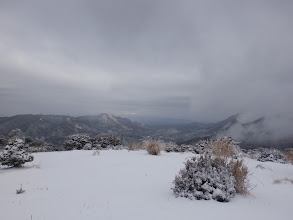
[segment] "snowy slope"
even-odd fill
[[[143,219],[147,220],[180,219],[246,219],[275,219],[292,219],[293,213],[293,184],[273,184],[273,180],[287,177],[293,180],[293,166],[288,164],[262,163],[249,159],[245,160],[251,171],[251,182],[254,186],[253,196],[247,197],[237,196],[228,203],[222,203],[214,201],[199,201],[182,198],[175,198],[170,188],[175,175],[184,166],[183,161],[192,154],[167,153],[163,152],[161,156],[152,156],[143,151],[109,151],[100,151],[100,155],[93,156],[93,151],[80,151],[41,153],[34,154],[36,160],[26,164],[24,168],[0,169],[0,219],[6,220],[22,219],[69,220],[92,219],[107,219],[132,220]],[[16,189],[19,189],[21,184],[26,193],[16,195]],[[257,164],[262,164],[266,169],[256,168]]]

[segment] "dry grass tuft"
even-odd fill
[[[147,152],[152,155],[159,155],[160,153],[160,147],[158,143],[152,142],[150,143],[146,146],[146,148]]]
[[[149,154],[154,155],[159,155],[161,151],[161,150],[165,150],[166,146],[166,145],[163,141],[157,140],[153,140],[150,138],[145,138],[147,139],[143,140],[142,146]]]
[[[244,195],[248,195],[250,194],[249,189],[250,187],[248,177],[249,173],[248,169],[244,164],[243,160],[235,160],[237,161],[232,161],[231,164],[233,167],[233,175],[235,179],[235,187],[236,193],[238,193]]]
[[[266,169],[263,165],[259,164],[255,167],[261,169],[263,170]]]
[[[277,179],[272,182],[275,184],[284,184],[289,183],[293,184],[293,179],[284,178],[282,179]]]
[[[221,137],[211,141],[210,144],[212,147],[214,156],[226,159],[230,157],[231,158],[235,158],[240,151],[241,151],[239,146],[238,145],[239,143],[234,141],[232,138],[226,137]]]
[[[254,168],[264,170],[272,171],[272,168],[269,167],[264,165],[259,164]]]
[[[287,151],[286,153],[285,151],[286,160],[287,162],[293,164],[293,151]]]
[[[145,150],[145,146],[144,146],[140,144],[133,144],[129,149],[130,151]]]

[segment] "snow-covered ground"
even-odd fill
[[[286,178],[293,179],[293,166],[289,164],[280,164],[268,162],[263,163],[249,159],[245,160],[251,172],[252,196],[247,197],[237,196],[227,203],[222,203],[214,201],[194,200],[183,198],[176,198],[170,188],[175,176],[184,165],[186,158],[193,155],[189,153],[163,153],[159,156],[152,156],[143,151],[129,151],[125,150],[117,151],[110,150],[108,151],[100,151],[100,155],[93,156],[93,151],[79,151],[40,153],[34,154],[35,158],[33,162],[25,164],[23,168],[0,169],[0,219],[7,220],[29,219],[51,220],[96,219],[143,220],[200,219],[204,220],[213,219],[234,219],[241,220],[266,219],[293,219],[293,184],[273,184],[274,179]],[[26,192],[22,194],[16,194],[16,189],[20,189],[20,184]],[[256,168],[258,163],[266,169]]]

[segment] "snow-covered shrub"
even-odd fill
[[[213,140],[211,140],[210,145],[212,147],[214,156],[226,159],[227,158],[237,158],[241,156],[242,152],[241,153],[241,148],[239,147],[239,143],[234,140],[230,137],[223,136],[225,137],[219,137]]]
[[[209,142],[204,140],[202,140],[197,143],[193,145],[189,145],[181,144],[183,145],[178,145],[174,143],[170,142],[166,144],[166,152],[191,152],[197,154],[211,153],[212,151],[212,149]]]
[[[212,199],[222,202],[226,202],[230,200],[235,194],[235,179],[232,174],[232,167],[226,163],[224,163],[222,159],[209,157],[208,155],[197,158],[197,156],[187,160],[185,164],[185,168],[180,170],[179,174],[175,176],[173,191],[177,197],[186,197],[192,199],[203,199],[207,200]]]
[[[168,152],[181,152],[181,150],[177,144],[173,142],[169,142],[165,144],[167,145],[166,146],[165,151]]]
[[[30,154],[25,151],[23,147],[24,147],[24,141],[21,139],[16,139],[14,140],[9,142],[9,145],[6,146],[4,151],[0,155],[0,163],[5,166],[16,167],[18,167],[27,162],[29,162],[33,161],[34,157]]]
[[[284,154],[279,150],[270,148],[262,148],[257,150],[261,151],[258,153],[257,160],[262,162],[266,162],[268,161],[273,162],[284,163],[286,162],[286,158]]]
[[[16,145],[21,144],[22,146],[21,148],[27,152],[33,153],[36,152],[46,152],[57,151],[61,150],[60,148],[56,147],[53,145],[46,142],[45,142],[44,138],[34,138],[29,136],[25,137],[22,133],[20,129],[13,129],[9,134],[7,138],[3,137],[5,136],[0,137],[0,149],[1,147],[1,138],[6,141],[4,142],[6,147],[7,143],[9,145]]]
[[[106,148],[111,145],[112,146],[116,146],[121,145],[121,139],[116,137],[114,134],[100,134],[93,140],[94,144],[92,145],[100,145],[101,148]]]
[[[20,149],[23,149],[24,148],[24,144],[25,144],[24,140],[20,138],[15,137],[8,140],[8,145],[14,146]]]
[[[211,154],[213,149],[212,150],[212,146],[211,146],[209,141],[205,140],[202,140],[195,144],[195,145],[190,151],[195,153],[198,154]]]
[[[249,194],[249,190],[250,184],[249,185],[248,173],[249,175],[248,167],[244,165],[244,162],[242,158],[241,160],[231,161],[230,164],[233,168],[233,172],[232,174],[235,179],[235,187],[236,193],[238,193],[243,195],[247,195]]]
[[[106,149],[118,149],[122,148],[121,145],[121,140],[113,135],[114,134],[101,134],[94,138],[90,138],[87,134],[73,134],[75,135],[71,135],[67,136],[65,140],[63,145],[66,151],[67,150],[72,150],[76,149],[79,150],[83,149],[85,150]]]
[[[76,149],[78,150],[83,149],[86,144],[91,144],[91,141],[89,136],[85,134],[75,134],[67,136],[63,145],[66,151],[67,150],[72,150]]]
[[[162,149],[163,151],[166,147],[165,143],[163,141],[159,140],[153,140],[152,138],[148,137],[147,137],[143,140],[142,145],[144,149],[146,149],[147,152],[152,155],[159,155]]]
[[[83,150],[91,150],[92,148],[92,144],[91,143],[87,143],[83,146]]]

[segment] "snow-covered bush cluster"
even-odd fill
[[[21,139],[16,138],[14,139],[9,141],[8,145],[6,146],[4,151],[0,154],[0,161],[2,165],[7,166],[14,167],[18,167],[27,162],[29,162],[33,161],[34,158],[33,155],[32,155],[28,153],[24,150],[24,141]]]
[[[167,145],[166,146],[165,151],[168,152],[183,152],[186,150],[182,151],[181,150],[180,146],[173,142],[169,142],[165,144]]]
[[[29,136],[25,137],[20,129],[13,129],[8,135],[8,137],[1,136],[0,139],[0,149],[5,147],[8,144],[10,144],[15,141],[13,140],[19,139],[17,140],[22,140],[23,144],[23,150],[24,150],[31,153],[38,152],[44,152],[59,151],[60,149],[51,144],[48,144],[45,140],[41,138],[42,139],[37,138],[33,138]]]
[[[67,150],[79,150],[84,149],[82,150],[102,149],[114,149],[118,148],[121,149],[121,140],[117,138],[113,135],[107,135],[109,134],[104,135],[100,135],[95,138],[91,138],[89,135],[85,134],[74,134],[66,137],[66,138],[63,145],[66,151]]]
[[[115,135],[111,134],[102,134],[98,135],[95,139],[94,137],[94,143],[96,143],[96,144],[101,146],[101,148],[107,148],[109,146],[119,146],[123,143],[121,143],[121,139],[116,137]]]
[[[34,153],[37,152],[47,152],[60,151],[61,149],[51,144],[49,144],[42,139],[37,138],[35,139],[31,137],[27,136],[28,137],[23,138],[25,143],[24,149],[28,152]]]
[[[281,151],[276,149],[270,148],[256,148],[258,149],[253,149],[247,150],[246,155],[251,158],[263,162],[268,162],[266,161],[280,163],[285,163],[286,161],[286,155]]]
[[[213,154],[217,157],[226,158],[230,157],[234,158],[238,158],[242,156],[242,151],[240,147],[239,148],[239,143],[234,140],[230,137],[223,136],[225,137],[220,137],[213,139],[209,141],[205,140],[202,140],[193,145],[181,145],[179,146],[175,144],[167,144],[166,151],[167,152],[192,152],[196,154]]]
[[[211,152],[212,150],[211,146],[210,146],[208,141],[203,140],[193,145],[189,145],[181,144],[183,145],[178,145],[174,143],[170,142],[166,144],[166,152],[192,152],[196,154],[202,154]]]
[[[75,134],[67,136],[63,145],[66,151],[67,150],[79,150],[85,148],[91,148],[92,146],[92,141],[91,141],[89,136],[85,134]]]
[[[258,150],[260,151],[260,152],[257,157],[257,160],[263,162],[269,161],[272,162],[285,163],[286,161],[286,157],[280,150],[274,149],[267,149],[263,148]]]
[[[173,191],[177,197],[186,197],[192,199],[203,199],[208,200],[213,199],[222,202],[227,202],[234,196],[236,192],[235,187],[235,179],[232,174],[233,168],[221,159],[217,158],[213,158],[209,156],[202,156],[198,158],[194,157],[188,160],[185,164],[185,168],[180,170],[179,174],[175,176]]]

